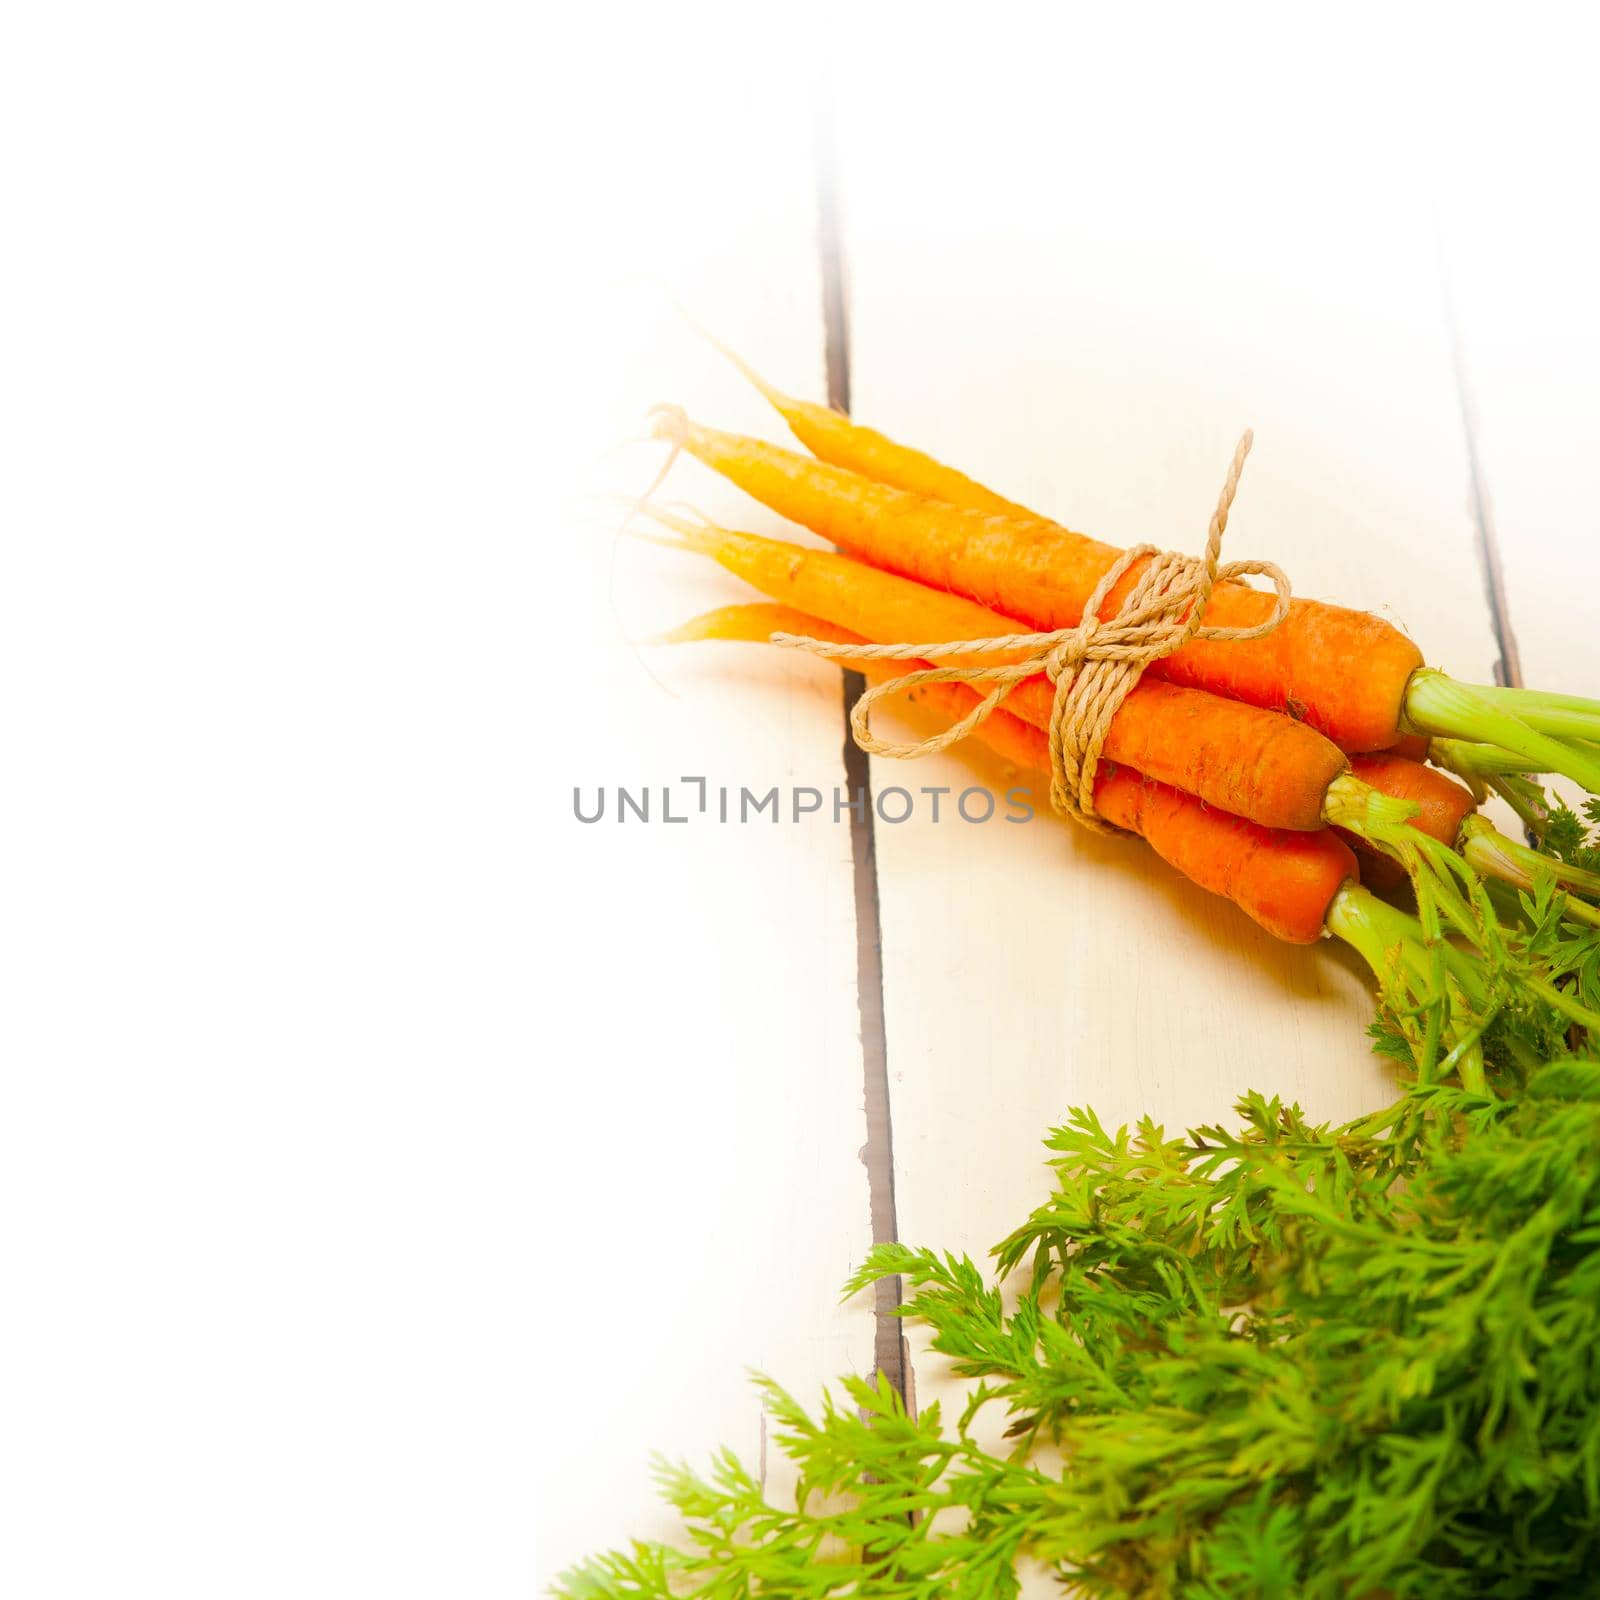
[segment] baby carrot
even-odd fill
[[[1383,752],[1351,757],[1352,770],[1364,781],[1390,797],[1412,803],[1417,808],[1409,820],[1416,827],[1443,843],[1454,845],[1464,820],[1474,809],[1473,795],[1462,785],[1436,769],[1399,755]]]
[[[1029,520],[1041,520],[1036,512],[1000,496],[963,473],[829,408],[795,399],[772,386],[731,348],[705,335],[786,421],[796,438],[821,461],[855,472],[878,482],[960,507]],[[1447,843],[1454,842],[1461,819],[1430,811],[1424,795],[1386,786],[1379,778],[1395,776],[1415,789],[1415,780],[1391,767],[1377,766],[1369,777],[1359,758],[1351,767],[1377,789],[1396,798],[1417,800],[1421,808],[1412,823]],[[1406,880],[1404,871],[1391,857],[1366,849],[1363,864],[1371,881],[1393,887]],[[1412,764],[1426,761],[1428,740],[1423,734],[1403,734],[1391,750]],[[1250,808],[1233,805],[1226,808],[1250,817]],[[1281,826],[1315,826],[1319,823],[1276,823]],[[1338,830],[1353,843],[1359,836]],[[1135,755],[1121,758],[1141,766]],[[1019,711],[1020,694],[1011,702]]]
[[[1463,842],[1463,821],[1473,809],[1473,795],[1444,773],[1388,752],[1346,759],[1316,732],[1281,716],[1179,686],[1146,679],[1131,691],[1111,724],[1103,756],[1265,826],[1314,831],[1329,823],[1362,854],[1365,881],[1377,888],[1398,889],[1407,873],[1385,849],[1393,844],[1399,815],[1422,834],[1451,848]],[[700,550],[765,592],[794,604],[731,609],[761,638],[785,631],[848,643],[999,636],[1018,631],[1015,622],[965,600],[862,565],[844,556],[717,528],[659,511],[652,514]],[[1525,886],[1536,858],[1477,817],[1464,852],[1479,873]],[[1054,692],[1043,677],[1023,680],[1006,702],[1019,719],[1039,730],[1049,727]],[[1563,887],[1592,894],[1600,879],[1537,857]],[[1573,920],[1590,921],[1585,904],[1574,899],[1568,907]],[[913,670],[924,663],[902,662],[895,671]]]
[[[867,642],[860,636],[788,605],[766,602],[749,602],[728,605],[706,612],[658,636],[649,642],[662,645],[696,642],[768,642],[775,633],[798,634],[848,646]]]
[[[795,398],[771,386],[741,356],[702,329],[703,336],[727,358],[780,415],[798,440],[817,458],[888,485],[954,505],[1029,519],[1035,514],[923,452],[901,444],[831,408]]]
[[[976,599],[1045,632],[1076,624],[1097,582],[1121,555],[1117,549],[1049,522],[964,508],[898,489],[759,441],[702,426],[671,409],[658,413],[656,430],[773,509],[876,566]],[[1405,687],[1423,660],[1412,642],[1379,617],[1297,598],[1281,626],[1257,640],[1193,640],[1152,668],[1171,680],[1273,710],[1288,710],[1350,750],[1383,748],[1397,741]],[[1261,623],[1273,610],[1272,596],[1227,582],[1213,591],[1206,620],[1216,626],[1247,627]],[[1111,592],[1101,615],[1112,615],[1145,565],[1137,561]]]
[[[1203,887],[1230,899],[1268,931],[1290,943],[1312,944],[1324,935],[1330,905],[1346,883],[1360,881],[1354,853],[1328,830],[1301,832],[1269,829],[1206,807],[1189,795],[1160,783],[1142,780],[1131,768],[1113,767],[1095,786],[1095,808],[1111,823],[1142,835],[1165,860]]]
[[[1385,754],[1353,757],[1354,771],[1381,794],[1416,806],[1411,826],[1445,846],[1459,845],[1465,858],[1480,874],[1529,889],[1539,873],[1551,874],[1568,893],[1563,912],[1571,921],[1600,926],[1600,912],[1576,896],[1600,892],[1600,877],[1534,852],[1501,834],[1488,820],[1473,814],[1473,795],[1444,774],[1403,758]],[[707,614],[662,637],[661,643],[716,639],[764,642],[775,633],[801,634],[847,646],[864,642],[860,635],[787,605],[760,603],[729,606]],[[1023,719],[1000,710],[975,733],[1017,768],[1048,771],[1048,749],[1041,731]],[[1331,831],[1357,854],[1361,881],[1388,892],[1407,883],[1407,870],[1396,860],[1348,829],[1336,827]],[[905,698],[952,724],[970,712],[978,697],[965,685],[925,681],[906,690]],[[1095,805],[1108,819],[1135,832],[1145,829],[1129,817],[1126,796],[1096,780]],[[1282,934],[1263,901],[1271,885],[1246,887],[1245,908],[1257,921]],[[922,662],[892,663],[864,662],[867,675],[880,682]],[[1237,896],[1201,875],[1207,868],[1174,861],[1188,876],[1233,898]],[[1158,851],[1171,861],[1184,836],[1182,830]],[[1317,845],[1312,860],[1323,860],[1327,852]],[[1290,869],[1274,868],[1274,883]],[[841,667],[859,664],[836,656]],[[1303,863],[1294,870],[1302,875],[1310,870]],[[1137,770],[1125,764],[1118,771]]]
[[[1600,794],[1600,754],[1584,740],[1559,736],[1578,720],[1600,732],[1600,703],[1546,695],[1507,700],[1508,691],[1478,689],[1426,668],[1413,642],[1372,614],[1296,598],[1282,624],[1259,639],[1194,639],[1155,668],[1164,677],[1307,720],[1349,752],[1389,749],[1408,731],[1500,745]],[[654,430],[777,510],[877,565],[979,599],[1044,631],[1075,625],[1097,584],[1122,553],[1042,518],[999,513],[984,505],[961,506],[902,489],[750,439],[693,424],[677,407],[663,407]],[[1239,584],[1223,583],[1212,594],[1206,621],[1218,627],[1254,627],[1272,614],[1273,598]],[[1144,562],[1134,562],[1108,595],[1102,616],[1112,615],[1141,574]],[[878,435],[877,457],[905,450]],[[945,492],[962,496],[962,486],[946,481]],[[855,428],[841,417],[835,427]]]
[[[1147,676],[1128,695],[1111,724],[1104,755],[1234,813],[1272,827],[1314,830],[1325,824],[1330,790],[1346,771],[1346,760],[1334,745],[1312,729],[1283,716]],[[772,598],[878,643],[977,639],[1027,631],[1020,624],[976,603],[876,569],[842,555],[685,521],[666,511],[655,514],[686,542]],[[1010,710],[1041,730],[1049,727],[1054,691],[1043,675],[1023,681],[1006,701]],[[1016,656],[946,657],[948,665],[993,664]],[[1339,791],[1334,800],[1359,801]]]
[[[1162,857],[1192,881],[1232,901],[1275,936],[1293,943],[1312,943],[1322,937],[1330,903],[1347,882],[1359,882],[1358,866],[1350,849],[1325,829],[1314,832],[1268,829],[1207,806],[1193,796],[1144,776],[1128,766],[1104,763],[1095,786],[1095,808],[1109,823],[1142,836]],[[763,639],[801,623],[812,636],[848,644],[858,637],[782,606],[726,606],[664,636],[672,642],[706,639]],[[1049,768],[1048,742],[1038,729],[1002,709],[993,713],[974,735],[1021,770],[1046,774]],[[979,697],[964,684],[935,682],[918,685],[907,697],[951,723],[968,714]],[[899,674],[900,664],[869,661],[859,664],[878,681]]]

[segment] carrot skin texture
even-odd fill
[[[1288,943],[1311,944],[1323,937],[1328,908],[1345,881],[1359,881],[1359,868],[1352,850],[1327,829],[1315,833],[1271,830],[1215,810],[1169,786],[1145,780],[1129,768],[1109,768],[1096,784],[1095,807],[1106,820],[1143,836],[1164,859],[1201,886],[1230,899],[1268,931]]]
[[[1192,795],[1146,777],[1131,768],[1105,762],[1095,783],[1095,808],[1106,821],[1142,837],[1170,865],[1203,888],[1228,899],[1274,936],[1291,943],[1312,944],[1323,938],[1328,907],[1345,881],[1360,881],[1360,869],[1351,849],[1326,828],[1313,832],[1270,829],[1205,805]],[[996,712],[976,734],[1015,765],[1048,773],[1048,747],[1043,733],[1005,712]],[[920,702],[957,718],[971,708],[973,696],[963,685],[927,684]],[[941,690],[963,691],[954,695],[940,695]]]
[[[1121,552],[1050,522],[952,506],[759,441],[711,429],[680,418],[660,431],[764,504],[875,565],[976,600],[1043,631],[1076,625],[1096,584]],[[1194,640],[1153,668],[1169,680],[1302,718],[1346,750],[1370,752],[1396,743],[1406,684],[1423,661],[1414,644],[1390,624],[1372,615],[1296,598],[1283,625],[1261,639],[1238,641]],[[1206,612],[1210,625],[1252,626],[1270,615],[1274,597],[1238,584],[1220,584]],[[1109,595],[1101,617],[1112,615],[1143,569],[1135,562]]]
[[[791,431],[820,461],[852,471],[874,481],[960,507],[1032,521],[1046,520],[1033,510],[1001,496],[957,470],[834,411],[782,395],[751,373],[752,379],[789,425]],[[1403,734],[1389,751],[1419,764],[1428,761],[1428,737],[1420,734]],[[1369,850],[1363,852],[1395,872],[1395,883],[1406,881],[1404,871],[1389,857]],[[1134,754],[1120,757],[1141,770],[1150,771]],[[1358,837],[1340,829],[1339,834],[1354,844]],[[1238,805],[1225,807],[1248,816]],[[1193,785],[1179,784],[1194,793]],[[1276,825],[1303,826],[1296,822]]]
[[[1208,803],[1271,827],[1310,831],[1322,828],[1323,795],[1347,763],[1336,746],[1312,729],[1289,718],[1194,689],[1146,676],[1128,695],[1111,724],[1105,748],[1107,758],[1203,798]],[[749,534],[721,533],[709,551],[725,568],[779,601],[878,643],[973,639],[1029,630],[1011,619],[967,600],[879,570],[834,552],[810,550]],[[1006,700],[1006,707],[1038,728],[1048,729],[1055,691],[1041,675],[1024,681]],[[1016,657],[953,657],[948,664],[988,664]]]
[[[1346,759],[1338,747],[1311,729],[1280,714],[1245,707],[1206,692],[1150,678],[1133,690],[1113,722],[1104,753],[1113,761],[1192,794],[1225,811],[1269,827],[1312,833],[1324,827],[1323,800],[1330,785],[1346,768]],[[1231,714],[1246,708],[1254,714],[1248,720]],[[1137,714],[1128,717],[1127,708],[1136,702]]]
[[[1464,820],[1475,808],[1474,797],[1464,785],[1437,769],[1387,752],[1351,757],[1351,767],[1355,775],[1385,795],[1413,802],[1418,808],[1411,825],[1448,846],[1455,847]]]
[[[1263,928],[1290,943],[1310,944],[1321,938],[1329,905],[1342,884],[1361,877],[1353,852],[1327,829],[1311,832],[1269,829],[1209,807],[1191,795],[1145,777],[1127,767],[1105,763],[1094,788],[1096,808],[1108,822],[1142,836],[1163,859],[1197,884],[1234,902]],[[679,631],[679,637],[761,640],[792,625],[796,614],[790,607],[729,606]],[[1025,771],[1049,773],[1048,741],[1038,729],[1001,708],[974,733],[1005,760]],[[906,698],[951,723],[968,713],[978,697],[965,684],[927,683],[910,690]],[[815,619],[808,630],[815,636],[850,643],[857,636]],[[904,669],[895,663],[862,662],[868,676],[881,681]],[[836,657],[842,667],[856,664]]]

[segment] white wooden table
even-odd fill
[[[773,415],[671,309],[665,287],[783,387],[826,397],[1088,532],[1195,548],[1239,430],[1257,430],[1228,549],[1281,562],[1302,593],[1387,610],[1451,673],[1600,692],[1600,342],[1591,51],[1527,6],[1484,28],[1407,9],[1031,8],[655,6],[320,4],[11,7],[0,46],[0,292],[1,830],[0,1011],[0,1593],[26,1595],[525,1597],[587,1551],[674,1528],[653,1497],[646,1452],[702,1461],[724,1442],[785,1487],[746,1368],[762,1368],[807,1399],[838,1373],[884,1367],[917,1405],[947,1386],[939,1361],[842,1284],[877,1237],[982,1255],[1046,1190],[1041,1137],[1074,1104],[1192,1124],[1257,1085],[1333,1118],[1379,1102],[1390,1086],[1364,1045],[1369,983],[1337,948],[1285,949],[1124,841],[1004,824],[663,821],[660,790],[810,788],[962,785],[970,759],[854,763],[833,668],[746,647],[651,651],[635,642],[740,592],[720,571],[629,541],[595,490],[642,490],[662,453],[636,437],[652,402],[782,439]],[[664,490],[739,526],[782,526],[687,461]],[[652,822],[574,819],[599,786],[652,794]]]
[[[1390,614],[1450,673],[1582,691],[1600,682],[1600,517],[1594,225],[1586,205],[1563,204],[1585,119],[1560,109],[1515,136],[1475,134],[1468,94],[1440,100],[1454,120],[1424,125],[1385,70],[1216,82],[1180,40],[1144,57],[1136,96],[1087,36],[1078,62],[1003,36],[926,48],[866,25],[818,104],[781,97],[741,130],[706,192],[676,175],[673,289],[771,378],[935,452],[1009,495],[1108,540],[1196,546],[1236,434],[1253,425],[1258,439],[1230,531],[1230,553],[1280,561],[1300,591]],[[1065,827],[932,824],[924,807],[907,823],[855,829],[858,872],[848,824],[710,829],[710,839],[593,828],[629,911],[616,957],[650,1013],[609,1017],[596,1034],[597,1110],[620,1079],[645,1095],[637,1146],[573,1129],[567,1167],[603,1164],[571,1204],[604,1209],[616,1162],[643,1161],[650,1209],[628,1251],[631,1301],[644,1271],[648,1319],[598,1289],[583,1344],[625,1377],[614,1413],[575,1393],[546,1499],[546,1566],[627,1534],[670,1530],[644,1486],[645,1446],[698,1459],[721,1440],[779,1476],[744,1368],[757,1365],[808,1397],[837,1372],[886,1365],[914,1403],[947,1386],[940,1360],[833,1293],[875,1236],[982,1254],[1045,1192],[1040,1138],[1071,1104],[1090,1103],[1111,1123],[1152,1110],[1172,1126],[1225,1115],[1238,1091],[1258,1085],[1334,1119],[1381,1101],[1389,1081],[1366,1047],[1368,979],[1339,947],[1287,948],[1126,844]],[[614,665],[607,709],[643,735],[616,776],[661,782],[687,770],[830,788],[846,783],[841,692],[833,669],[728,646],[650,658],[673,700],[631,663]],[[719,362],[658,307],[657,345],[624,351],[641,401],[672,397],[716,424],[787,437]],[[736,584],[629,547],[620,557],[626,625],[642,633],[739,594]],[[772,519],[689,462],[666,489],[737,525],[770,528]],[[874,759],[871,784],[964,786],[984,765],[959,752],[907,768]],[[640,488],[659,458],[642,451],[623,479]],[[591,1470],[569,1474],[577,1437]]]

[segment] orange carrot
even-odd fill
[[[1474,796],[1463,785],[1436,769],[1388,752],[1354,756],[1350,765],[1357,776],[1385,795],[1412,803],[1418,808],[1410,820],[1413,826],[1448,845],[1455,845],[1464,820],[1474,809]]]
[[[1340,742],[1349,750],[1389,748],[1416,760],[1427,759],[1418,746],[1424,735],[1506,748],[1531,769],[1558,772],[1600,794],[1600,763],[1589,742],[1600,736],[1600,701],[1533,691],[1457,684],[1439,672],[1412,669],[1398,693],[1396,726],[1415,729],[1398,742],[1365,744],[1340,736]],[[1045,520],[929,457],[835,413],[822,411],[825,427],[806,416],[796,423],[803,405],[767,385],[738,356],[714,339],[710,341],[725,353],[785,417],[818,458],[883,483],[964,507],[1031,521]],[[1391,633],[1380,638],[1387,657],[1384,676],[1390,687],[1404,675],[1407,655]],[[1313,682],[1310,697],[1300,697],[1307,716],[1319,727],[1327,714],[1322,693]],[[1365,714],[1373,711],[1373,700],[1344,692],[1343,702],[1358,701]],[[1286,693],[1283,708],[1294,711],[1295,699]]]
[[[1164,859],[1201,886],[1230,899],[1268,931],[1287,942],[1309,944],[1323,937],[1329,906],[1346,882],[1359,881],[1359,871],[1353,852],[1328,829],[1312,832],[1274,830],[1207,808],[1191,796],[1162,784],[1143,780],[1129,768],[1112,768],[1096,783],[1095,804],[1101,815],[1114,824],[1141,834]]]
[[[1270,829],[1207,807],[1193,796],[1140,775],[1130,767],[1104,763],[1095,786],[1095,808],[1108,822],[1144,837],[1160,856],[1197,884],[1234,902],[1266,930],[1291,943],[1313,943],[1323,935],[1328,906],[1346,881],[1360,881],[1354,854],[1327,829],[1311,832]],[[673,642],[701,639],[763,639],[801,624],[814,636],[848,644],[857,636],[781,606],[727,606],[665,636]],[[999,709],[974,734],[1000,755],[1024,771],[1049,772],[1048,741],[1037,728]],[[962,683],[925,683],[910,691],[908,698],[951,724],[967,714],[980,696]],[[903,670],[897,663],[865,662],[867,675],[881,681]]]
[[[700,426],[670,407],[657,416],[656,430],[773,509],[879,567],[970,597],[1044,631],[1076,625],[1095,586],[1121,552],[1050,522],[952,506],[756,440]],[[1423,660],[1411,641],[1379,617],[1298,598],[1281,626],[1258,640],[1193,640],[1152,669],[1170,680],[1303,718],[1344,748],[1370,751],[1395,744],[1408,682]],[[1273,597],[1231,582],[1215,589],[1206,616],[1210,625],[1253,626],[1271,614]],[[1101,616],[1113,614],[1143,568],[1137,561],[1111,592]]]
[[[1021,518],[1033,518],[1033,513],[923,452],[901,444],[831,408],[793,398],[768,383],[735,352],[708,334],[704,336],[729,360],[782,417],[796,438],[817,458],[882,483],[950,504]]]
[[[750,603],[730,605],[708,612],[658,637],[661,644],[709,641],[768,642],[774,633],[791,632],[846,646],[867,642],[859,634],[783,604]],[[1048,743],[1039,729],[1010,713],[999,709],[971,736],[984,742],[1002,758],[1023,771],[1049,773]],[[980,697],[963,684],[934,682],[914,685],[902,695],[907,702],[929,712],[948,725],[967,715]],[[858,670],[879,683],[929,663],[914,660],[902,663],[861,661],[842,656],[828,658],[845,670]]]
[[[705,613],[658,636],[651,643],[670,644],[697,642],[768,642],[775,633],[799,634],[848,647],[866,642],[860,635],[787,605],[767,602],[748,602],[724,606]],[[855,671],[855,665],[844,658],[836,658],[844,665]]]
[[[1328,789],[1347,769],[1338,748],[1308,726],[1270,712],[1147,676],[1130,692],[1112,722],[1104,752],[1107,757],[1266,826],[1310,830],[1322,828]],[[871,567],[839,554],[686,522],[665,512],[655,514],[689,543],[771,597],[877,643],[975,639],[1028,631],[1020,624],[975,603]],[[1025,680],[1006,701],[1008,709],[1040,729],[1049,727],[1054,691],[1043,675]],[[966,666],[1018,659],[1015,655],[945,657],[942,664]]]
[[[704,641],[768,642],[774,633],[791,632],[846,646],[867,642],[859,634],[784,604],[747,603],[726,606],[701,615],[661,636],[656,642],[665,644]],[[972,734],[1016,767],[1033,772],[1049,772],[1048,742],[1039,729],[1001,708]],[[935,682],[914,685],[902,697],[937,716],[948,725],[967,715],[980,697],[964,684]],[[873,681],[882,682],[929,664],[915,659],[903,662],[859,661],[842,656],[828,658],[846,670],[860,670]]]

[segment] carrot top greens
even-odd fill
[[[913,1416],[885,1380],[849,1377],[810,1410],[768,1378],[758,1380],[781,1447],[799,1466],[798,1502],[769,1500],[750,1471],[725,1452],[705,1475],[662,1462],[660,1487],[684,1519],[679,1545],[642,1544],[583,1563],[556,1590],[568,1597],[1001,1597],[1017,1594],[1021,1557],[1052,1568],[1069,1594],[1280,1598],[1591,1595],[1600,1566],[1600,932],[1565,921],[1554,877],[1540,870],[1522,894],[1432,862],[1415,919],[1366,895],[1337,909],[1381,980],[1375,1047],[1402,1064],[1409,1085],[1389,1107],[1341,1126],[1313,1125],[1298,1108],[1252,1091],[1236,1105],[1236,1121],[1172,1137],[1150,1119],[1112,1133],[1083,1108],[1047,1137],[1054,1188],[994,1250],[992,1272],[963,1257],[898,1244],[876,1248],[848,1290],[891,1276],[906,1281],[905,1315],[975,1388],[959,1416],[932,1404]],[[1600,863],[1578,817],[1548,805],[1547,850],[1584,871]]]

